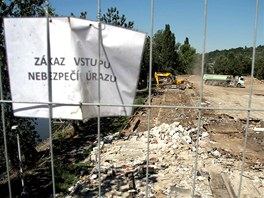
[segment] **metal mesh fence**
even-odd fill
[[[152,96],[152,83],[150,79],[149,83],[148,98],[146,105],[129,105],[135,107],[139,107],[147,110],[147,139],[145,147],[144,157],[146,161],[145,182],[145,196],[149,198],[150,194],[149,184],[150,182],[150,156],[151,150],[150,145],[151,133],[150,135],[151,127],[151,111],[154,109],[180,109],[195,110],[197,113],[197,129],[196,137],[201,137],[201,132],[203,115],[203,111],[219,111],[223,110],[230,111],[246,112],[247,113],[244,131],[244,139],[240,169],[240,176],[239,183],[236,194],[241,198],[241,191],[245,166],[246,153],[251,113],[254,112],[263,111],[264,110],[252,108],[253,85],[253,81],[256,52],[256,46],[258,23],[258,0],[256,0],[255,24],[253,31],[254,33],[252,43],[253,43],[252,62],[250,82],[250,90],[248,100],[248,106],[244,108],[221,107],[209,107],[203,105],[204,91],[204,86],[202,77],[204,73],[206,47],[207,17],[207,0],[204,0],[204,17],[203,38],[201,38],[203,45],[200,76],[200,86],[199,95],[193,105],[188,106],[174,105],[154,105],[151,100]],[[86,103],[81,105],[92,105],[97,106],[98,113],[97,122],[97,143],[98,151],[97,155],[98,185],[98,197],[103,197],[102,190],[103,182],[101,172],[102,169],[101,164],[101,131],[100,126],[101,128],[100,106],[110,106],[113,104],[103,104],[99,101],[95,104]],[[49,101],[43,104],[49,105],[49,133],[51,164],[51,166],[53,197],[56,197],[56,191],[55,184],[56,184],[54,168],[53,140],[52,135],[52,105],[54,104],[52,101],[52,85],[50,79],[48,88],[49,90]],[[8,149],[6,133],[7,129],[5,123],[7,123],[4,112],[5,104],[14,103],[11,101],[3,100],[3,89],[1,89],[1,105],[4,143],[9,193],[9,197],[13,197],[12,193],[14,190],[11,185],[11,179],[9,173],[10,168],[7,151]],[[199,163],[202,159],[199,153],[199,138],[196,139],[195,146],[195,156],[192,167],[193,171],[192,182],[192,191],[191,193],[192,197],[196,197],[197,181],[197,174],[199,167],[198,168]],[[154,32],[154,21],[155,17],[154,0],[151,0],[150,33],[150,38],[153,38]],[[153,39],[150,40],[149,79],[152,78],[153,48]],[[98,20],[101,16],[101,1],[98,0]],[[98,27],[99,41],[98,43],[101,43],[100,38],[101,24],[99,19]],[[47,42],[48,47],[47,50],[47,57],[50,58],[50,49],[49,42]],[[99,56],[98,58],[100,61],[100,45],[98,45],[98,52]],[[49,40],[49,29],[47,26],[47,34],[48,36],[47,40]],[[100,90],[100,80],[98,80],[98,89]],[[47,72],[50,73],[50,65]],[[100,67],[98,67],[98,73],[100,73]],[[98,93],[98,98],[100,98],[100,91]],[[47,20],[49,20],[48,15],[47,13]],[[2,86],[2,78],[0,82]],[[19,103],[21,101],[14,101]]]

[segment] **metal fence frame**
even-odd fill
[[[202,118],[201,113],[202,110],[218,110],[241,111],[247,112],[246,126],[245,131],[245,138],[242,157],[238,195],[240,198],[241,191],[246,153],[248,134],[250,116],[252,111],[264,111],[264,110],[254,109],[251,107],[253,91],[253,79],[255,63],[257,31],[258,27],[258,14],[259,2],[256,0],[256,8],[254,26],[253,43],[252,64],[251,71],[250,90],[248,104],[248,108],[222,108],[206,107],[202,106],[203,90],[203,81],[202,77],[204,72],[204,68],[206,48],[207,14],[207,0],[204,0],[204,12],[203,43],[202,59],[201,66],[200,93],[200,97],[199,106],[166,106],[152,105],[150,99],[152,94],[151,91],[152,84],[150,79],[148,86],[149,88],[148,93],[149,93],[147,105],[122,105],[102,104],[100,101],[100,81],[98,78],[98,88],[99,90],[98,95],[99,101],[96,103],[83,103],[82,105],[97,106],[98,110],[98,121],[97,125],[98,135],[98,169],[99,173],[98,178],[99,183],[98,188],[99,197],[101,197],[101,180],[100,165],[101,167],[100,156],[100,110],[100,106],[113,106],[136,107],[148,108],[148,140],[146,144],[147,149],[146,156],[146,162],[147,166],[146,173],[146,194],[148,197],[149,186],[148,188],[149,178],[149,156],[150,150],[149,146],[150,128],[150,114],[152,108],[170,108],[193,109],[198,110],[198,126],[197,137],[200,135],[201,119]],[[0,74],[0,82],[1,88],[0,92],[2,120],[2,124],[4,143],[8,183],[9,193],[9,197],[12,197],[11,181],[10,180],[8,153],[8,147],[6,137],[6,121],[4,113],[5,104],[9,103],[26,103],[20,101],[4,100],[3,94],[2,77]],[[57,104],[52,102],[52,81],[48,78],[49,101],[45,103],[38,102],[38,104],[44,104],[49,106],[49,132],[51,163],[53,197],[57,196],[56,195],[54,169],[53,147],[52,136],[52,105]],[[154,0],[151,0],[150,33],[150,39],[149,79],[153,78],[152,77],[152,61],[153,57],[152,53],[153,49],[154,21]],[[100,50],[101,36],[101,24],[100,20],[101,16],[101,0],[98,0],[98,40],[99,38],[98,47],[98,58],[100,61],[101,54]],[[199,138],[196,140],[196,155],[194,164],[194,168],[192,198],[195,194],[195,182],[199,156],[198,152],[199,142]],[[49,22],[48,8],[49,2],[46,0],[47,35],[47,56],[49,61],[50,53]],[[47,68],[47,72],[51,72],[50,62]],[[79,105],[81,104],[70,104],[60,103],[60,105]],[[100,67],[98,67],[98,73],[100,73]]]

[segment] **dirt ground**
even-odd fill
[[[201,111],[201,131],[206,131],[210,132],[210,138],[213,142],[215,148],[224,150],[222,152],[227,152],[239,160],[241,160],[245,141],[245,133],[247,132],[247,140],[246,167],[252,167],[254,168],[259,166],[264,167],[264,132],[253,132],[254,127],[263,127],[264,111],[258,111],[264,108],[264,83],[255,79],[253,81],[252,98],[250,99],[250,78],[246,78],[246,88],[237,88],[203,85],[203,105],[212,108],[225,108],[225,110],[205,110]],[[184,127],[198,127],[199,112],[194,107],[199,106],[200,102],[200,76],[184,76],[180,77],[189,80],[188,87],[184,90],[176,89],[162,89],[155,91],[151,100],[151,104],[158,107],[151,108],[150,113],[150,129],[163,123],[172,123],[178,120]],[[143,109],[135,114],[131,121],[131,126],[128,132],[144,131],[148,130],[148,109]],[[246,119],[248,115],[247,107],[252,107],[255,111],[250,112],[250,119],[248,129],[246,131]],[[250,105],[249,100],[252,100]]]
[[[164,123],[170,124],[178,121],[182,126],[191,128],[200,127],[200,132],[207,132],[210,139],[208,147],[221,153],[221,157],[230,159],[230,164],[225,164],[226,168],[232,166],[236,166],[237,171],[241,170],[241,163],[243,150],[246,136],[246,145],[245,170],[253,171],[256,173],[263,174],[264,168],[264,132],[255,132],[253,128],[264,128],[264,112],[258,110],[264,109],[264,88],[263,83],[254,79],[252,93],[252,103],[249,107],[250,79],[246,77],[246,88],[232,88],[204,85],[203,88],[203,101],[202,105],[212,109],[199,111],[195,108],[200,106],[200,80],[199,76],[181,76],[188,81],[186,89],[153,89],[153,93],[151,97],[151,104],[154,108],[140,108],[131,118],[130,127],[126,128],[123,132],[132,136],[140,132],[143,132],[156,126],[159,126]],[[62,150],[65,157],[69,154],[75,158],[79,156],[71,154],[87,147],[94,141],[86,133],[86,137],[82,136],[76,137],[69,141]],[[45,175],[45,181],[39,180],[42,184],[35,183],[34,189],[32,184],[31,190],[36,197],[41,197],[38,193],[40,187],[44,197],[51,192],[51,179],[46,172],[50,169],[40,170],[40,166],[37,171]],[[247,108],[251,107],[257,110],[250,113],[250,119],[247,127],[246,119],[248,113],[246,109],[238,110],[240,108]],[[54,143],[56,148],[60,146],[59,142]],[[227,108],[224,110],[217,110],[212,108]],[[48,156],[48,150],[46,150],[44,156]],[[49,161],[45,161],[47,167],[49,167]],[[181,152],[185,156],[185,152],[179,151],[179,156]],[[198,139],[195,134],[193,140]],[[7,192],[7,185],[3,186]],[[43,189],[46,189],[47,193],[45,195]],[[204,161],[199,157],[199,162]],[[19,181],[17,181],[14,185],[18,185]],[[46,187],[41,186],[45,183]],[[148,126],[148,117],[150,117]],[[199,144],[205,144],[203,141]],[[191,162],[195,162],[192,158]],[[40,179],[40,176],[35,177]],[[39,163],[45,163],[40,161]]]
[[[135,141],[141,134],[154,127],[158,127],[164,124],[180,123],[183,127],[191,129],[199,127],[200,134],[195,133],[190,136],[195,143],[198,135],[200,140],[198,148],[198,169],[205,173],[209,173],[208,182],[212,192],[208,197],[237,197],[236,192],[238,191],[242,167],[243,151],[246,142],[245,168],[243,173],[243,190],[241,197],[263,197],[263,183],[255,185],[252,178],[263,178],[264,162],[264,132],[257,132],[253,130],[256,128],[264,128],[263,123],[263,112],[255,111],[250,114],[250,118],[247,125],[247,109],[240,109],[250,107],[248,102],[250,89],[249,87],[250,81],[246,77],[246,88],[231,88],[208,86],[204,85],[202,106],[208,108],[199,111],[197,107],[200,107],[200,84],[198,76],[185,76],[180,78],[186,78],[186,89],[155,89],[151,98],[151,102],[152,108],[143,108],[134,115],[131,120],[131,127],[124,131],[131,136],[127,141],[121,143],[126,145],[123,152],[120,151],[119,160],[143,158],[142,152],[137,152],[135,148],[139,141]],[[188,151],[193,153],[186,153],[184,148],[176,148],[178,153],[177,158],[168,163],[171,168],[178,163],[183,163],[193,170],[193,165],[195,161],[194,143]],[[254,86],[251,107],[257,110],[262,108],[264,99],[261,94],[264,90],[261,82],[254,80]],[[154,189],[163,189],[161,178],[157,178]],[[131,151],[134,156],[125,157],[129,149],[129,144],[132,144]],[[216,153],[214,159],[206,158],[207,153]],[[175,183],[179,184],[180,180],[169,180],[167,186]],[[188,177],[181,180],[185,182],[183,186],[188,189]],[[168,178],[172,178],[177,173],[173,172],[168,173]],[[155,159],[159,159],[155,149],[151,148],[151,152],[155,153]],[[165,157],[169,155],[168,150],[160,162],[165,162]],[[208,138],[205,142],[202,138],[204,134],[208,134]],[[169,196],[172,197],[190,197],[190,195],[184,196]],[[156,197],[168,197],[163,194],[162,196],[156,194]],[[162,146],[157,152],[165,149]],[[228,193],[223,188],[229,188]],[[224,108],[224,110],[217,110],[217,108]],[[139,151],[145,150],[143,146]],[[237,175],[233,177],[231,173]],[[207,190],[202,190],[204,194]],[[206,152],[202,151],[205,147]],[[185,172],[184,176],[189,175]]]
[[[250,77],[245,77],[245,88],[237,88],[225,87],[206,85],[203,86],[203,94],[210,107],[221,108],[228,108],[232,109],[245,108],[251,107],[255,110],[264,110],[264,83],[253,78],[252,97],[250,100],[250,93],[251,89],[250,85],[251,83]],[[232,110],[228,111],[226,110],[224,111],[220,111],[220,113],[225,113],[231,116],[242,119],[247,119],[247,111],[236,111]],[[193,83],[197,90],[200,89],[200,77],[194,75],[186,78]],[[250,118],[264,120],[264,111],[254,111],[250,113]],[[249,100],[253,101],[249,107]]]
[[[245,77],[245,88],[236,88],[224,87],[205,85],[203,87],[204,89],[203,94],[204,98],[208,103],[208,107],[221,108],[225,108],[236,109],[247,108],[251,107],[255,110],[264,110],[264,83],[253,78],[252,87],[250,87],[251,81],[250,77]],[[248,111],[221,110],[214,110],[212,114],[225,114],[234,118],[234,119],[219,120],[218,127],[224,122],[223,127],[218,130],[219,133],[211,133],[211,139],[216,142],[216,146],[221,148],[232,153],[236,156],[240,156],[243,150],[245,139],[245,135],[246,119],[248,115]],[[250,120],[248,128],[248,135],[247,146],[246,161],[249,166],[256,162],[260,162],[263,166],[264,160],[264,132],[254,132],[253,129],[255,127],[263,127],[262,120],[264,120],[264,111],[252,111],[249,115]],[[200,76],[191,76],[187,79],[193,83],[196,89],[200,89]],[[252,96],[250,99],[250,93],[252,90]],[[251,104],[249,104],[249,100],[251,100]],[[234,128],[235,125],[236,131]]]

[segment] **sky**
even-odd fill
[[[256,10],[256,0],[208,0],[207,5],[207,22],[205,51],[208,52],[215,50],[220,50],[241,47],[253,47],[254,29]],[[172,32],[175,34],[176,42],[183,43],[187,36],[191,45],[198,52],[203,52],[204,20],[204,0],[154,0],[154,35],[159,30],[165,29],[165,25],[169,24]],[[134,21],[134,28],[139,31],[145,32],[150,36],[151,28],[151,0],[101,0],[101,14],[107,13],[107,8],[114,7],[118,9],[120,14],[124,14],[128,21]],[[88,20],[97,20],[98,4],[98,0],[48,0],[52,7],[55,8],[55,12],[61,16],[68,16],[72,13],[79,17],[81,12],[86,11]],[[264,45],[264,34],[263,30],[264,22],[264,0],[258,0],[259,8],[259,17],[257,29],[257,45]]]

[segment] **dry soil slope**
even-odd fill
[[[246,108],[251,107],[256,111],[251,111],[250,116],[251,118],[263,120],[264,119],[264,84],[260,81],[253,79],[252,97],[250,99],[250,77],[246,77],[246,88],[238,88],[224,87],[207,85],[203,85],[203,95],[205,99],[209,102],[210,107],[220,108],[237,109],[244,109],[243,111],[225,110],[219,111],[219,113],[225,113],[229,115],[234,117],[243,119],[247,118],[247,113]],[[200,76],[193,75],[188,77],[188,80],[192,82],[199,91],[200,89]],[[248,103],[251,99],[251,104]],[[258,111],[262,109],[263,111]]]

